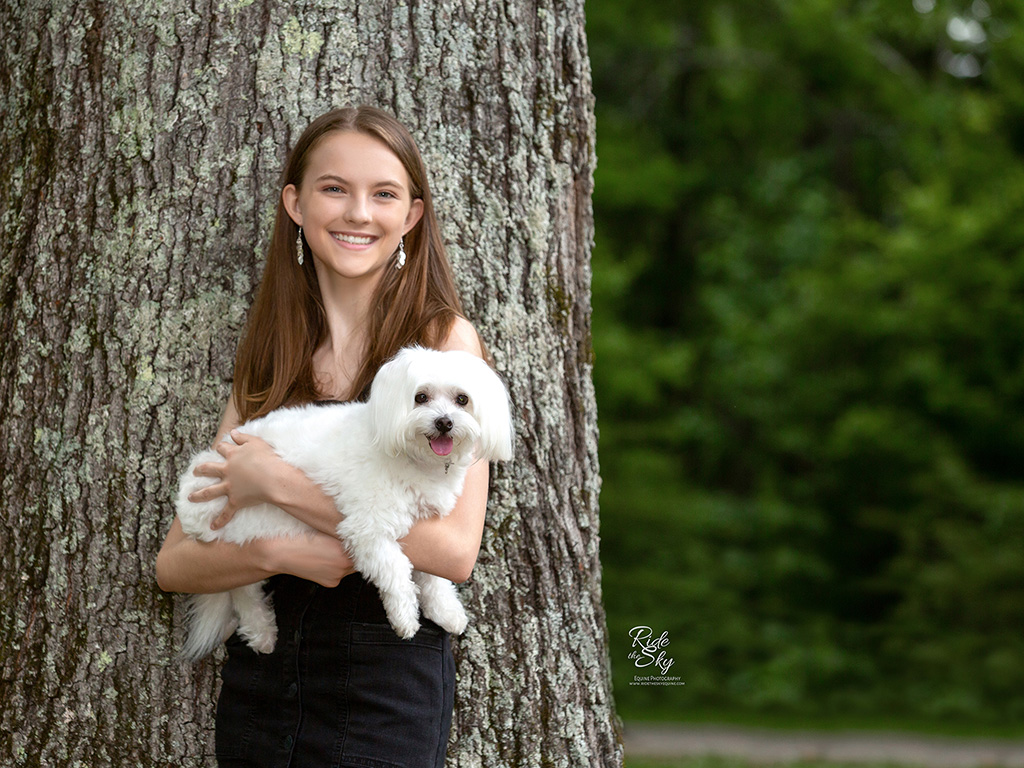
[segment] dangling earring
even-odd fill
[[[297,250],[297,260],[300,267],[304,262],[304,255],[303,242],[302,227],[299,226],[296,244]]]
[[[401,270],[404,266],[406,262],[406,253],[404,249],[404,237],[400,239],[398,251],[398,259],[396,265],[396,269]]]

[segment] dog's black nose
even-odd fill
[[[451,419],[446,416],[443,416],[436,419],[434,423],[435,428],[443,435],[451,431],[453,427],[453,423]]]

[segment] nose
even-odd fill
[[[448,416],[443,416],[436,419],[434,423],[435,428],[443,435],[451,431],[453,427],[453,422]]]
[[[346,212],[347,217],[350,221],[357,222],[368,222],[370,218],[368,202],[364,196],[356,194],[350,198],[348,208]]]

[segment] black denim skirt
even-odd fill
[[[331,590],[288,575],[271,578],[266,590],[272,594],[279,631],[276,648],[272,654],[256,654],[236,635],[229,638],[216,719],[216,753],[220,768],[333,768],[440,768],[444,763],[454,700],[454,665],[448,633],[426,619],[416,637],[402,641],[388,624],[378,591],[356,573]]]

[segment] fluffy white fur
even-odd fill
[[[512,427],[508,395],[498,376],[479,357],[460,351],[441,352],[410,346],[384,365],[375,377],[368,402],[281,409],[240,426],[241,432],[264,438],[285,461],[301,469],[334,498],[344,518],[336,530],[353,560],[354,567],[379,589],[390,624],[402,638],[411,638],[419,628],[419,611],[450,632],[460,634],[468,621],[452,582],[414,570],[397,541],[406,535],[416,519],[450,512],[462,490],[467,470],[474,461],[509,460],[512,455]],[[193,596],[190,609],[191,631],[181,655],[195,660],[208,654],[235,629],[258,652],[269,653],[275,647],[277,630],[274,613],[260,583],[223,593]],[[198,464],[224,460],[214,450],[197,453],[181,478],[176,510],[186,534],[203,541],[220,540],[243,543],[257,538],[307,535],[313,530],[276,506],[266,504],[242,509],[218,532],[209,527],[225,505],[224,497],[200,504],[188,501],[189,494],[218,481],[192,474]]]

